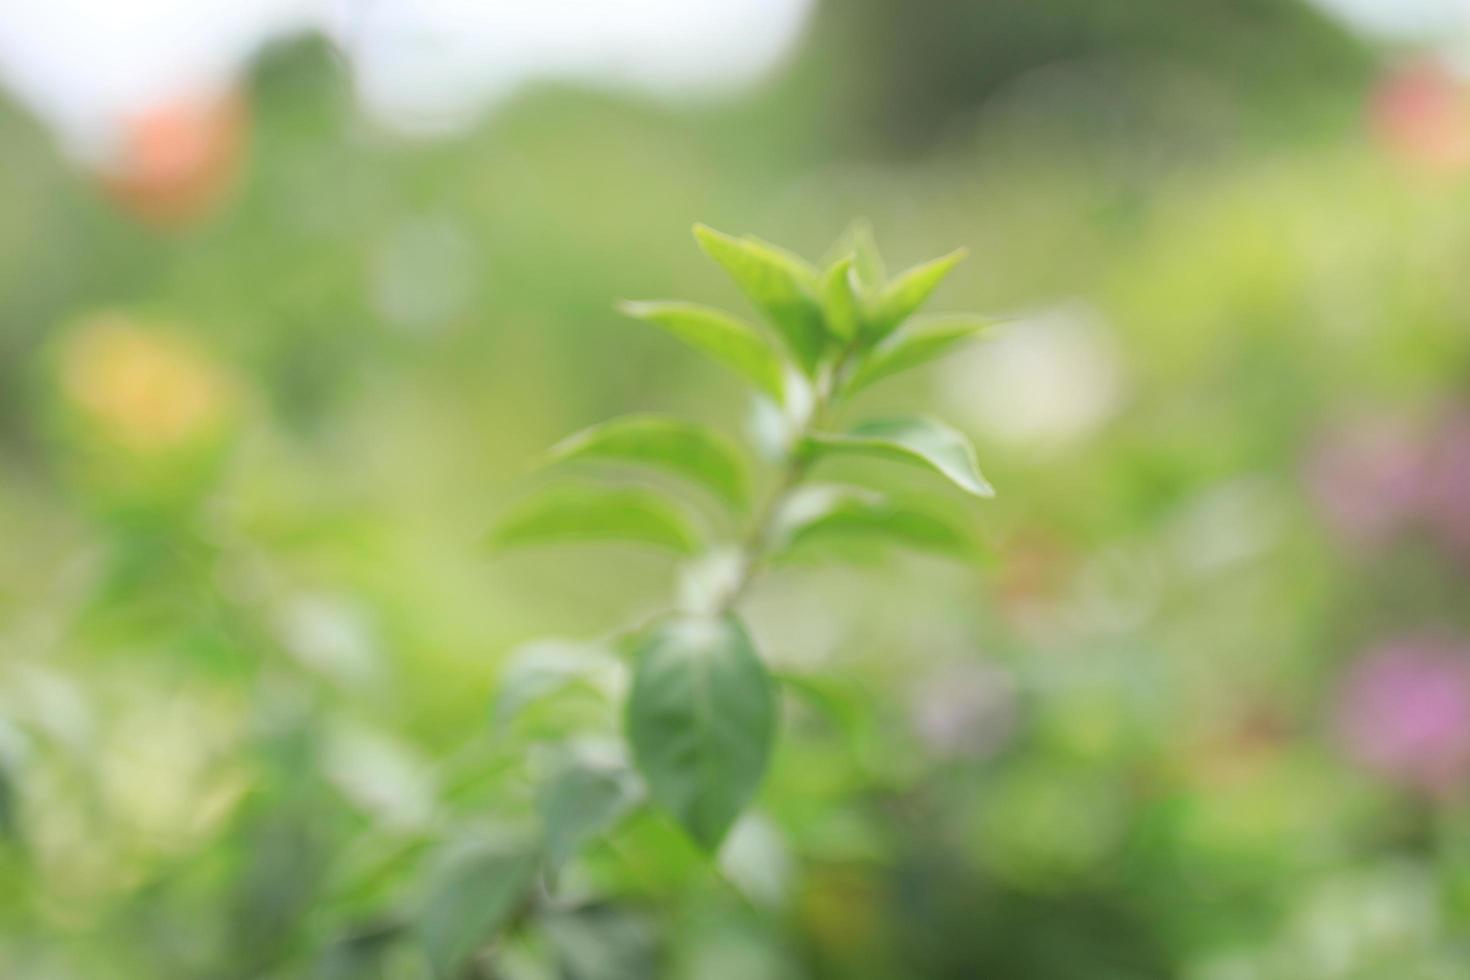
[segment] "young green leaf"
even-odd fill
[[[856,335],[860,316],[859,301],[853,286],[853,259],[849,256],[834,263],[823,276],[821,287],[821,297],[829,331],[836,337],[846,340]]]
[[[715,851],[738,814],[752,800],[766,768],[774,735],[776,702],[769,677],[744,628],[733,616],[714,619],[695,617],[670,620],[650,634],[639,652],[625,723],[637,766],[646,779],[652,796],[707,851]]]
[[[994,321],[978,316],[954,315],[934,318],[921,323],[915,322],[893,333],[871,351],[846,383],[845,392],[852,393],[888,377],[938,358],[960,343],[973,337],[991,325]]]
[[[548,462],[555,463],[573,460],[595,460],[645,466],[672,472],[703,486],[725,501],[739,507],[745,505],[748,488],[747,474],[738,449],[730,439],[699,423],[674,417],[650,415],[630,415],[598,424],[566,438],[547,452]]]
[[[501,673],[499,689],[492,713],[496,726],[506,726],[529,705],[574,685],[584,684],[611,697],[619,693],[625,684],[623,663],[611,650],[595,644],[544,638],[527,643],[513,651]]]
[[[705,353],[734,371],[778,403],[784,402],[783,357],[769,340],[748,323],[721,311],[691,303],[673,302],[625,302],[619,308],[627,315],[653,323],[690,346]]]
[[[860,539],[879,539],[910,547],[955,556],[964,555],[972,546],[966,535],[938,516],[912,507],[894,504],[878,495],[843,487],[813,487],[813,500],[796,500],[800,511],[784,521],[786,548],[796,548],[811,543]]]
[[[682,512],[663,498],[647,490],[624,488],[564,488],[532,497],[504,518],[492,534],[491,542],[498,548],[583,541],[617,541],[650,545],[689,555],[699,549],[699,538]]]
[[[546,855],[549,869],[553,875],[586,844],[612,827],[636,804],[641,795],[641,788],[636,777],[629,770],[575,758],[565,763],[540,791],[537,803],[543,824]]]
[[[876,295],[886,281],[885,264],[877,246],[871,224],[863,219],[857,219],[847,228],[829,253],[828,262],[834,261],[838,258],[849,255],[853,257],[853,267],[860,293]]]
[[[789,253],[751,237],[736,238],[696,224],[695,235],[703,250],[722,267],[783,338],[800,365],[810,374],[826,348],[828,339],[821,307],[815,295],[818,286],[816,270]]]
[[[883,288],[866,319],[864,333],[868,342],[876,342],[887,336],[923,304],[948,274],[967,255],[966,250],[959,249],[945,256],[914,267],[901,274]]]
[[[994,490],[980,472],[973,449],[965,436],[949,426],[934,419],[914,416],[866,422],[843,434],[816,434],[809,439],[809,449],[819,455],[857,454],[923,465],[933,469],[967,492],[980,497],[994,496]]]
[[[471,959],[515,915],[534,880],[539,861],[535,850],[524,843],[476,841],[454,844],[440,855],[430,880],[419,924],[420,938],[435,976],[447,980],[458,980]]]

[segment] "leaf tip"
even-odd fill
[[[933,263],[946,274],[969,257],[969,247],[961,246],[941,256]]]
[[[707,250],[713,244],[726,243],[734,241],[734,236],[721,232],[702,222],[698,222],[693,225],[692,230],[694,237],[701,247]]]

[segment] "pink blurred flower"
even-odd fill
[[[1424,636],[1400,638],[1370,651],[1347,671],[1337,707],[1336,727],[1347,753],[1360,765],[1402,785],[1434,795],[1442,795],[1464,784],[1470,776],[1470,647],[1443,638]]]
[[[1424,518],[1438,540],[1462,556],[1470,557],[1470,410],[1461,409],[1445,418],[1434,434],[1424,461],[1422,504]]]
[[[1371,419],[1329,435],[1311,457],[1305,473],[1309,491],[1328,522],[1350,543],[1361,546],[1379,545],[1404,528],[1417,514],[1424,473],[1422,448],[1408,426],[1394,419]]]

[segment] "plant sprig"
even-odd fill
[[[730,513],[743,530],[727,542],[706,539],[682,505],[654,486],[562,487],[534,496],[503,517],[492,538],[503,547],[581,540],[618,541],[666,549],[689,560],[675,611],[630,632],[631,682],[619,657],[593,645],[540,642],[513,659],[502,681],[501,718],[566,685],[586,683],[614,696],[627,688],[622,717],[633,764],[570,750],[540,792],[541,862],[549,874],[646,799],[670,815],[702,850],[713,854],[760,787],[776,736],[778,707],[774,682],[738,614],[739,603],[767,566],[816,539],[874,537],[911,547],[962,554],[968,537],[937,514],[891,500],[873,487],[812,483],[811,474],[825,459],[847,456],[871,457],[926,468],[969,496],[993,495],[965,436],[940,421],[917,414],[837,426],[839,412],[857,391],[942,355],[991,325],[987,318],[954,315],[914,320],[914,314],[964,256],[959,250],[889,278],[866,226],[855,226],[823,269],[755,237],[732,237],[700,225],[693,230],[700,247],[729,274],[763,319],[764,328],[722,311],[686,302],[625,302],[621,308],[713,358],[751,385],[767,429],[764,454],[772,460],[771,490],[753,507],[749,460],[731,439],[697,422],[641,413],[604,422],[562,440],[545,455],[547,466],[590,464],[656,472],[697,488]],[[484,923],[482,915],[470,927],[482,936],[507,923]],[[464,936],[450,929],[458,944],[442,960],[456,963]]]

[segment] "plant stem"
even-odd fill
[[[735,583],[722,603],[720,609],[721,614],[728,613],[741,599],[759,572],[764,561],[777,516],[800,484],[807,468],[806,461],[794,455],[789,460],[776,487],[763,505],[750,531],[741,547],[739,559],[739,571]]]
[[[815,379],[812,407],[791,440],[777,483],[758,511],[740,548],[736,581],[718,608],[721,615],[728,614],[743,597],[761,570],[767,557],[777,518],[805,478],[813,460],[805,450],[806,440],[821,424],[844,378],[851,359],[851,350],[844,352],[830,368]]]

